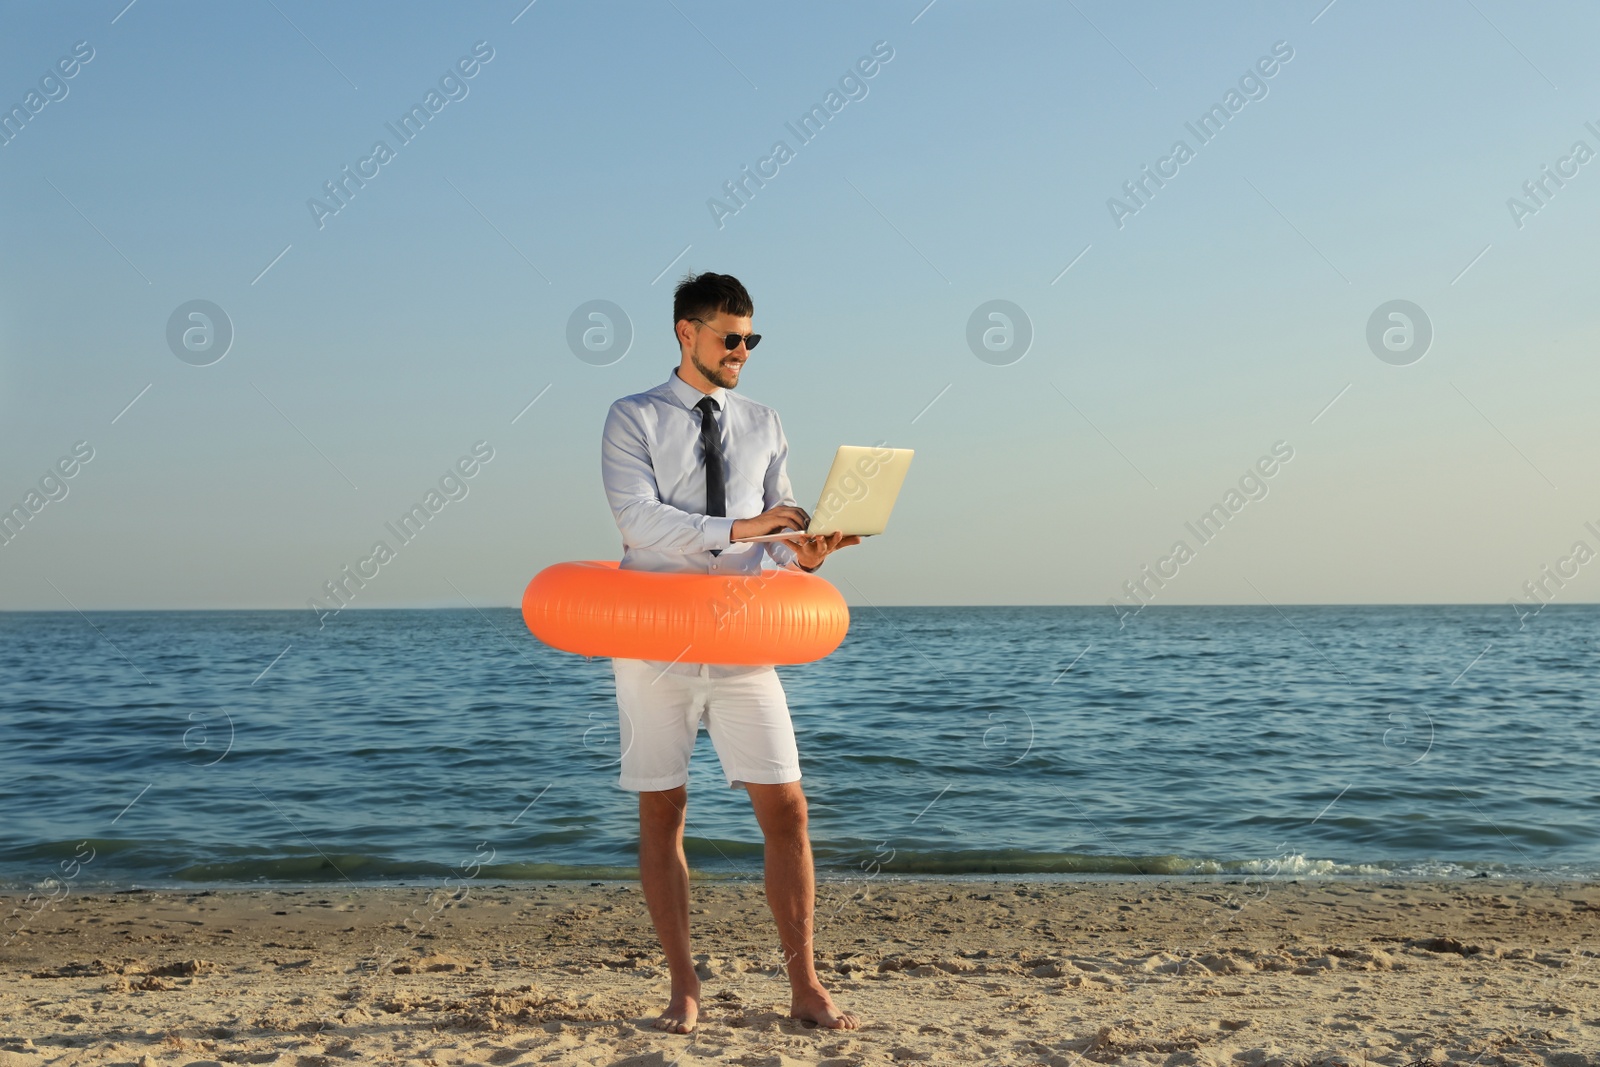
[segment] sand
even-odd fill
[[[672,1036],[650,1028],[669,983],[637,884],[474,885],[455,890],[328,885],[275,890],[74,892],[4,927],[0,952],[0,1064],[272,1064],[317,1067],[348,1063],[673,1065],[1042,1064],[1210,1065],[1457,1064],[1600,1067],[1600,887],[1516,882],[1174,881],[1075,883],[905,880],[882,876],[819,887],[819,966],[839,1005],[863,1016],[861,1031],[821,1031],[787,1019],[787,983],[776,973],[776,937],[759,884],[695,882],[695,948],[702,960],[705,1006],[697,1033]]]

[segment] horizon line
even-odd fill
[[[1284,602],[1276,603],[1225,602],[1146,604],[1142,610],[1156,610],[1190,608],[1252,608],[1268,610],[1284,607],[1370,608],[1427,607],[1505,607],[1507,602],[1453,601],[1383,602]],[[304,613],[306,608],[216,607],[89,608],[81,612],[74,609],[58,609],[0,608],[0,615],[25,614],[79,614],[217,612],[267,612]],[[874,608],[940,608],[944,609],[1027,608],[1107,608],[1107,603],[1066,603],[922,604],[918,603],[861,605]],[[371,613],[401,611],[469,611],[489,609],[521,610],[520,604],[488,604],[472,606],[349,606],[340,610],[356,613]],[[1547,602],[1541,608],[1585,608],[1600,607],[1600,600],[1587,601]]]

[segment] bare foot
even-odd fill
[[[687,1034],[693,1032],[697,1023],[699,992],[697,987],[694,992],[674,992],[665,1011],[654,1022],[656,1028],[672,1033]]]
[[[849,1030],[858,1029],[861,1024],[859,1018],[851,1013],[841,1011],[835,1006],[826,990],[819,986],[805,992],[795,991],[792,996],[790,1017],[825,1028]]]

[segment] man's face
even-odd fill
[[[730,351],[725,347],[724,336],[731,333],[746,335],[752,332],[752,317],[735,317],[719,311],[715,317],[703,317],[707,326],[689,320],[688,326],[694,331],[690,354],[693,365],[713,385],[727,389],[737,389],[741,368],[750,355],[742,340],[736,349]]]

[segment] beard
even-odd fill
[[[714,367],[709,367],[702,363],[695,354],[691,353],[690,358],[697,371],[716,386],[727,389],[735,389],[737,385],[737,380],[734,374],[724,367],[720,362]]]

